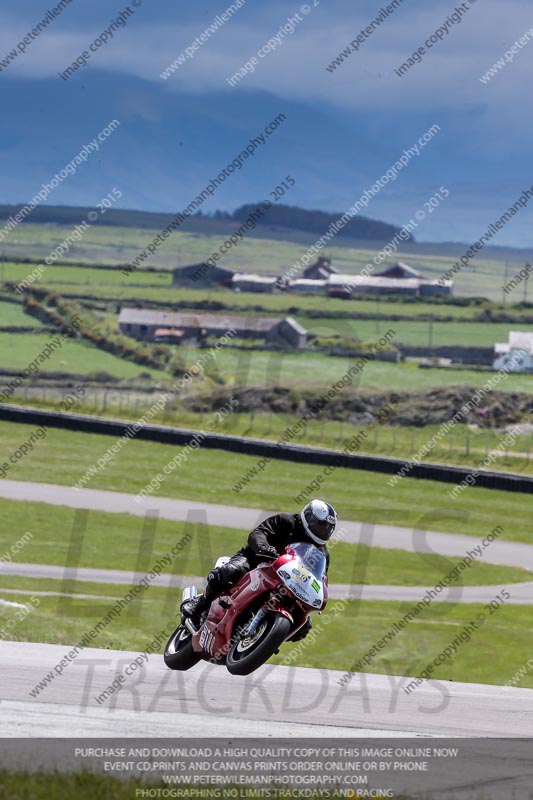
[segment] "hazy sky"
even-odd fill
[[[246,88],[260,88],[288,97],[331,103],[351,111],[361,105],[410,108],[471,106],[483,108],[498,127],[503,127],[502,110],[514,120],[531,113],[528,90],[533,60],[533,46],[523,48],[510,65],[486,87],[478,79],[526,30],[533,27],[533,8],[528,1],[479,0],[449,32],[443,41],[401,80],[393,72],[460,4],[422,0],[405,0],[345,64],[330,74],[324,67],[378,14],[380,2],[358,1],[356,11],[352,0],[310,1],[307,16],[299,11],[300,3],[250,0],[188,62],[174,80],[177,87],[197,91],[231,89],[224,81],[296,12],[303,17],[292,36],[287,36],[276,52],[263,59],[254,74],[246,76]],[[91,69],[118,70],[158,82],[160,73],[230,3],[211,0],[195,4],[165,0],[144,0],[124,29],[118,31],[111,46],[103,47],[94,58]],[[65,10],[10,68],[6,76],[27,75],[38,77],[58,74],[126,5],[99,0],[87,4],[74,0]],[[0,52],[8,52],[51,6],[37,0],[30,0],[0,11]]]
[[[411,115],[415,131],[418,117],[434,111],[434,122],[443,122],[454,139],[454,155],[461,167],[462,214],[468,206],[467,195],[482,197],[485,190],[496,193],[509,164],[509,183],[502,183],[502,210],[533,182],[531,150],[533,39],[518,52],[511,63],[485,85],[479,79],[530,27],[533,35],[533,6],[523,0],[466,0],[462,3],[404,0],[360,48],[332,73],[324,68],[373,20],[384,4],[367,0],[309,0],[302,14],[301,3],[250,0],[165,82],[167,90],[202,95],[220,91],[234,95],[257,90],[331,112],[331,120],[347,120],[356,127],[359,114],[364,127],[374,114],[380,123],[379,137],[394,139]],[[117,30],[111,42],[93,55],[85,73],[100,71],[138,77],[162,85],[160,74],[230,3],[210,0],[193,4],[174,0],[144,0],[124,28]],[[0,83],[25,78],[56,78],[102,30],[127,6],[107,0],[74,0],[26,51],[0,73]],[[34,0],[0,9],[0,61],[43,16],[50,5]],[[301,17],[292,33],[234,88],[224,80],[233,74],[295,14]],[[401,78],[394,72],[461,4],[466,9],[460,23],[449,25],[447,35]],[[498,243],[514,243],[511,226]],[[443,175],[453,170],[451,162],[443,164]],[[470,174],[469,158],[477,164]],[[71,80],[80,80],[78,72]],[[519,238],[524,245],[524,231]]]

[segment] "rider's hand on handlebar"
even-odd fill
[[[261,546],[257,552],[257,556],[265,557],[274,560],[278,558],[279,554],[277,550],[273,546],[269,545]]]

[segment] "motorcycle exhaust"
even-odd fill
[[[198,595],[198,589],[194,586],[188,586],[183,589],[182,594],[182,598],[181,605],[186,602],[192,599]],[[193,636],[198,630],[194,624],[191,619],[187,618],[182,623]]]
[[[184,620],[183,624],[188,631],[193,635],[197,633],[198,629],[194,624],[189,618],[188,618]]]
[[[182,595],[182,599],[181,604],[185,603],[185,602],[189,601],[198,595],[198,589],[194,586],[188,586],[183,589]]]

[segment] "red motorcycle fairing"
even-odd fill
[[[233,643],[233,638],[237,632],[236,622],[246,609],[258,610],[261,606],[261,600],[266,601],[269,595],[274,594],[268,608],[284,615],[294,624],[294,632],[303,625],[307,617],[305,612],[280,582],[272,563],[263,563],[243,576],[238,582],[213,600],[206,620],[199,630],[192,638],[192,647],[197,652],[206,653],[219,663],[224,663],[224,659]],[[298,610],[294,615],[289,612],[285,598],[289,598],[290,607]]]
[[[293,558],[295,551],[289,546],[288,546],[285,553],[279,556],[273,564],[275,570],[277,570],[285,564],[290,562]],[[314,609],[320,612],[324,610],[327,604],[329,595],[328,588],[328,580],[327,575],[323,575],[323,595],[324,597],[322,605],[318,608]]]

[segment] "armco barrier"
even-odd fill
[[[310,464],[335,466],[394,475],[409,461],[395,458],[343,453],[335,450],[220,434],[206,433],[202,441],[202,447]],[[133,422],[111,420],[95,416],[35,409],[0,403],[0,419],[32,425],[42,425],[76,431],[121,437]],[[405,477],[434,480],[449,483],[458,483],[471,473],[472,468],[442,465],[429,462],[413,463]],[[533,478],[512,473],[501,473],[489,471],[481,471],[476,478],[476,486],[509,491],[529,493],[533,491]],[[143,425],[134,438],[168,444],[186,445],[198,431],[157,425]]]

